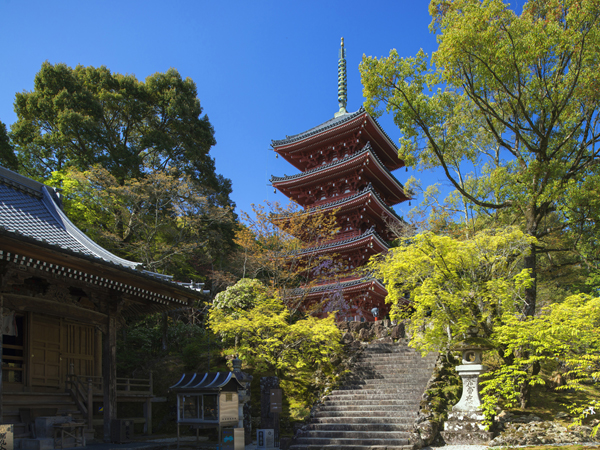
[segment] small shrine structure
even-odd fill
[[[344,42],[342,38],[338,67],[338,94],[339,110],[333,118],[305,132],[272,141],[272,149],[301,172],[295,175],[279,177],[272,175],[271,182],[274,187],[311,213],[336,212],[336,218],[340,229],[335,239],[320,247],[308,248],[305,252],[316,252],[320,255],[335,254],[338,261],[343,262],[347,269],[340,278],[311,287],[305,295],[305,306],[325,300],[340,292],[351,309],[338,315],[338,320],[374,319],[372,312],[373,308],[378,308],[380,317],[384,317],[390,308],[384,303],[387,292],[380,280],[353,274],[353,270],[365,264],[371,256],[387,251],[394,236],[389,230],[389,224],[400,224],[402,220],[391,207],[409,199],[402,185],[391,172],[404,166],[404,161],[398,158],[398,149],[376,120],[362,107],[356,112],[350,113],[346,111],[347,97],[347,81]]]

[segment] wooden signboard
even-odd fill
[[[270,412],[273,413],[282,413],[282,389],[271,389],[270,392]]]
[[[0,426],[0,450],[14,450],[14,441],[13,424],[5,424]]]

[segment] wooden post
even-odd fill
[[[87,394],[87,412],[88,428],[89,430],[93,430],[93,383],[91,378],[88,379]]]
[[[144,405],[144,415],[145,421],[144,430],[143,430],[145,434],[150,435],[152,434],[152,398],[148,397]],[[153,373],[154,372],[150,371],[149,382],[149,393],[152,397],[153,394]]]
[[[96,328],[95,333],[95,343],[94,374],[97,377],[102,377],[102,352],[103,348],[102,341],[103,343],[102,335],[102,331],[98,328]]]
[[[102,368],[103,376],[103,437],[105,442],[110,442],[111,438],[111,430],[112,420],[116,419],[116,343],[117,321],[117,314],[115,306],[110,304],[108,310],[107,331],[104,343]]]
[[[143,410],[145,420],[144,429],[144,433],[148,435],[152,435],[152,400],[151,398],[147,398],[144,404],[144,412]]]

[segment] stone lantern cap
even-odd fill
[[[462,365],[481,365],[482,359],[482,354],[484,350],[488,350],[489,348],[478,345],[464,345],[456,347],[450,349],[453,351],[458,351],[462,352]]]

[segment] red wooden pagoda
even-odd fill
[[[296,175],[271,178],[272,185],[282,193],[302,206],[319,212],[337,210],[336,217],[340,230],[336,238],[325,245],[307,250],[321,255],[336,254],[350,269],[341,278],[312,287],[305,295],[306,304],[321,302],[341,293],[349,309],[337,317],[341,320],[374,319],[371,311],[376,306],[379,310],[379,317],[384,317],[390,308],[384,303],[387,291],[379,280],[353,274],[352,270],[366,263],[372,255],[387,251],[389,241],[394,238],[388,229],[388,224],[402,221],[391,207],[409,198],[400,182],[390,172],[404,166],[404,162],[397,157],[398,149],[376,121],[362,107],[355,113],[346,113],[346,79],[344,43],[342,39],[338,69],[338,98],[340,109],[332,119],[303,133],[272,141],[273,150],[302,172]]]

